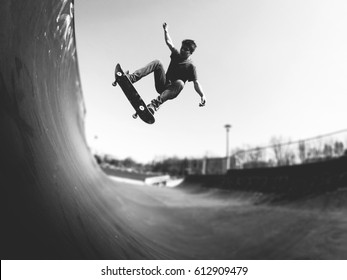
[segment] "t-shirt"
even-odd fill
[[[175,81],[179,79],[183,81],[184,83],[188,80],[189,81],[193,81],[197,80],[196,68],[193,63],[189,58],[187,59],[182,58],[179,53],[177,49],[173,49],[170,57],[171,57],[170,65],[169,66],[166,75],[166,79],[171,81],[171,82]]]

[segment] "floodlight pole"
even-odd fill
[[[227,124],[224,126],[226,130],[226,170],[229,170],[230,169],[230,165],[229,148],[229,133],[231,126],[230,124]]]

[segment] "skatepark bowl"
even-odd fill
[[[313,165],[308,173],[322,176],[315,180],[305,178],[306,171],[294,172],[287,177],[278,171],[271,175],[260,173],[255,176],[277,176],[276,180],[257,181],[254,174],[230,174],[217,177],[189,177],[177,188],[161,188],[114,181],[101,171],[89,149],[85,139],[84,126],[85,111],[79,76],[75,37],[73,1],[69,0],[34,1],[5,0],[1,2],[0,17],[1,59],[0,67],[1,114],[1,204],[2,208],[1,231],[1,259],[277,259],[347,259],[346,171],[340,167],[346,164],[346,158],[339,159],[328,166],[320,165],[318,173]],[[283,190],[283,184],[290,189],[290,196],[274,199]],[[296,176],[304,176],[302,180],[296,181]],[[287,174],[293,172],[288,167]],[[271,182],[269,189],[266,182]]]

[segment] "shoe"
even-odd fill
[[[147,107],[152,114],[153,116],[154,114],[157,109],[155,109],[154,105],[151,103],[147,105]]]
[[[128,73],[130,72],[128,71],[126,71],[125,74],[129,79],[133,85],[134,82],[135,84],[135,79],[133,75]]]
[[[129,79],[131,82],[131,83],[135,83],[137,81],[136,76],[132,75],[134,74],[129,74],[129,70],[128,69],[125,73],[125,74]]]
[[[162,103],[163,103],[159,95],[157,98],[152,100],[151,103],[156,110],[157,111]]]
[[[125,76],[127,76],[132,84],[133,83],[135,82],[135,79],[133,75],[128,73],[130,72],[128,71],[124,72],[123,72]],[[117,84],[117,80],[115,80],[112,84],[112,86],[116,87],[118,83]]]
[[[124,71],[121,67],[119,63],[116,66],[116,70],[114,71],[119,72],[120,72],[124,74],[124,75],[128,77],[131,82],[132,83],[136,82],[136,77],[134,77],[134,75],[129,73],[129,70]],[[111,84],[114,86],[116,86],[117,85],[117,81],[116,81]]]
[[[147,107],[154,116],[154,114],[155,112],[159,110],[161,104],[163,103],[159,95],[157,98],[152,100],[150,104],[147,105]]]

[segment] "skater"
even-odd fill
[[[176,98],[182,90],[186,82],[193,82],[195,91],[198,93],[201,99],[199,106],[204,106],[206,102],[205,95],[197,78],[196,69],[193,63],[190,59],[190,57],[196,49],[196,45],[194,41],[188,39],[183,41],[179,51],[175,48],[171,38],[168,32],[168,26],[165,22],[163,25],[165,41],[171,52],[171,59],[170,64],[166,73],[162,64],[159,60],[154,60],[144,67],[135,71],[133,74],[127,74],[131,82],[135,83],[144,77],[153,72],[154,74],[156,91],[160,94],[158,97],[152,100],[148,107],[151,111],[153,113],[158,110],[161,105],[168,100]]]

